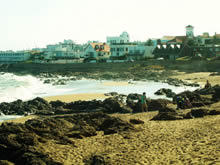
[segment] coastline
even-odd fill
[[[49,161],[44,159],[46,157],[51,159],[51,162],[58,162],[61,164],[86,164],[85,162],[93,159],[96,155],[104,160],[108,164],[184,164],[217,164],[220,162],[219,155],[219,134],[220,116],[207,116],[189,119],[168,121],[153,121],[151,120],[159,111],[152,111],[141,113],[117,113],[109,114],[108,123],[121,119],[129,123],[131,118],[143,121],[143,124],[132,124],[135,130],[117,131],[112,134],[105,134],[105,131],[112,131],[112,129],[107,130],[107,128],[101,131],[98,129],[94,132],[95,128],[90,125],[92,122],[102,123],[102,115],[96,118],[91,118],[90,113],[80,114],[74,114],[74,120],[71,118],[73,114],[58,115],[54,116],[52,115],[44,116],[46,120],[43,123],[40,116],[38,121],[32,121],[34,128],[30,129],[31,133],[22,132],[21,126],[17,125],[13,128],[8,124],[8,132],[4,132],[1,136],[5,139],[2,144],[6,145],[10,142],[19,139],[15,142],[26,146],[26,148],[36,149],[36,153],[40,153],[44,156],[41,161]],[[44,97],[48,102],[59,100],[65,102],[70,102],[82,100],[104,99],[108,97],[103,93],[83,93],[79,94],[61,95]],[[176,78],[192,82],[198,82],[203,86],[208,78],[213,87],[220,82],[220,76],[209,76],[211,72],[201,73],[191,73],[179,72]],[[37,116],[26,116],[16,119],[5,121],[3,122],[24,123],[28,120],[39,117]],[[203,109],[212,110],[219,110],[219,101],[215,104],[202,106]],[[127,82],[118,82],[113,80],[111,83],[101,84],[108,86],[131,85]],[[34,148],[25,144],[26,140],[33,139],[34,143]],[[15,131],[19,128],[22,134],[13,134],[11,130]],[[89,137],[80,135],[85,129],[85,134],[92,133]],[[24,150],[24,154],[31,152],[31,156],[34,154],[32,150]],[[11,154],[15,154],[11,151],[17,151],[17,148],[10,148]],[[84,114],[88,120],[81,120]],[[8,161],[16,161],[18,157],[14,160],[8,157]],[[59,111],[67,112],[62,107]],[[38,156],[33,156],[29,160],[35,159]],[[65,133],[58,131],[68,130]],[[4,135],[10,132],[10,136]],[[106,127],[112,124],[105,124]],[[157,108],[159,104],[154,104]],[[28,126],[33,126],[29,122]],[[114,124],[118,127],[118,122]],[[41,133],[40,138],[36,138]],[[116,117],[116,120],[110,117]],[[50,138],[55,135],[54,139]],[[109,103],[110,107],[113,105]],[[32,132],[35,130],[36,134]],[[16,147],[18,145],[11,145]],[[21,157],[24,155],[18,155]]]

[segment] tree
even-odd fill
[[[149,38],[146,42],[146,45],[149,46],[153,46],[153,41],[150,39]]]

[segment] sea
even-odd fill
[[[10,73],[6,73],[0,72],[0,104],[3,102],[11,102],[20,99],[24,101],[32,99],[37,97],[41,97],[61,95],[75,94],[86,93],[103,93],[116,92],[122,94],[137,93],[142,94],[140,93],[146,92],[147,97],[154,99],[161,98],[167,98],[164,96],[158,96],[154,94],[158,89],[163,88],[168,88],[177,93],[187,90],[193,91],[198,88],[194,87],[184,86],[178,87],[172,86],[166,83],[150,81],[129,81],[128,85],[121,85],[115,86],[106,85],[104,84],[113,82],[109,80],[98,80],[86,79],[67,81],[66,85],[59,85],[45,84],[44,79],[35,77],[31,75],[17,75]],[[0,120],[7,120],[18,116],[7,116],[3,115],[0,115]],[[66,77],[62,77],[63,80]]]

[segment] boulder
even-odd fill
[[[104,100],[103,103],[106,110],[105,109],[105,113],[115,113],[117,112],[122,113],[131,113],[132,111],[132,109],[128,106],[124,104],[116,98],[108,98]]]
[[[167,104],[171,103],[171,101],[166,99],[150,99],[152,100],[147,100],[148,110],[151,111],[160,110],[166,108]]]
[[[199,108],[201,109],[192,109],[191,112],[190,112],[193,117],[203,117],[209,114],[209,110],[207,109],[203,109]]]
[[[216,102],[220,100],[220,86],[218,85],[216,86],[215,86],[214,90],[215,88],[215,92],[212,97],[212,101],[215,101]]]
[[[179,114],[176,112],[160,112],[150,120],[179,120],[183,119],[183,116]]]
[[[93,155],[90,159],[89,163],[87,164],[94,165],[106,165],[109,163],[106,162],[104,157],[100,155]]]
[[[173,93],[171,89],[162,88],[160,89],[153,94],[158,95],[165,95],[167,97],[173,98],[176,94],[174,92]]]
[[[143,121],[139,119],[130,119],[129,122],[133,124],[144,124],[144,121]]]
[[[66,103],[59,100],[55,100],[57,101],[51,101],[49,104],[53,107],[55,108],[59,107],[63,106],[62,107],[66,105]]]
[[[136,100],[140,100],[141,96],[140,94],[134,93],[130,93],[132,94],[128,94],[127,99]]]

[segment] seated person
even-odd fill
[[[205,83],[205,88],[210,88],[211,86],[211,85],[207,79],[206,85]]]

